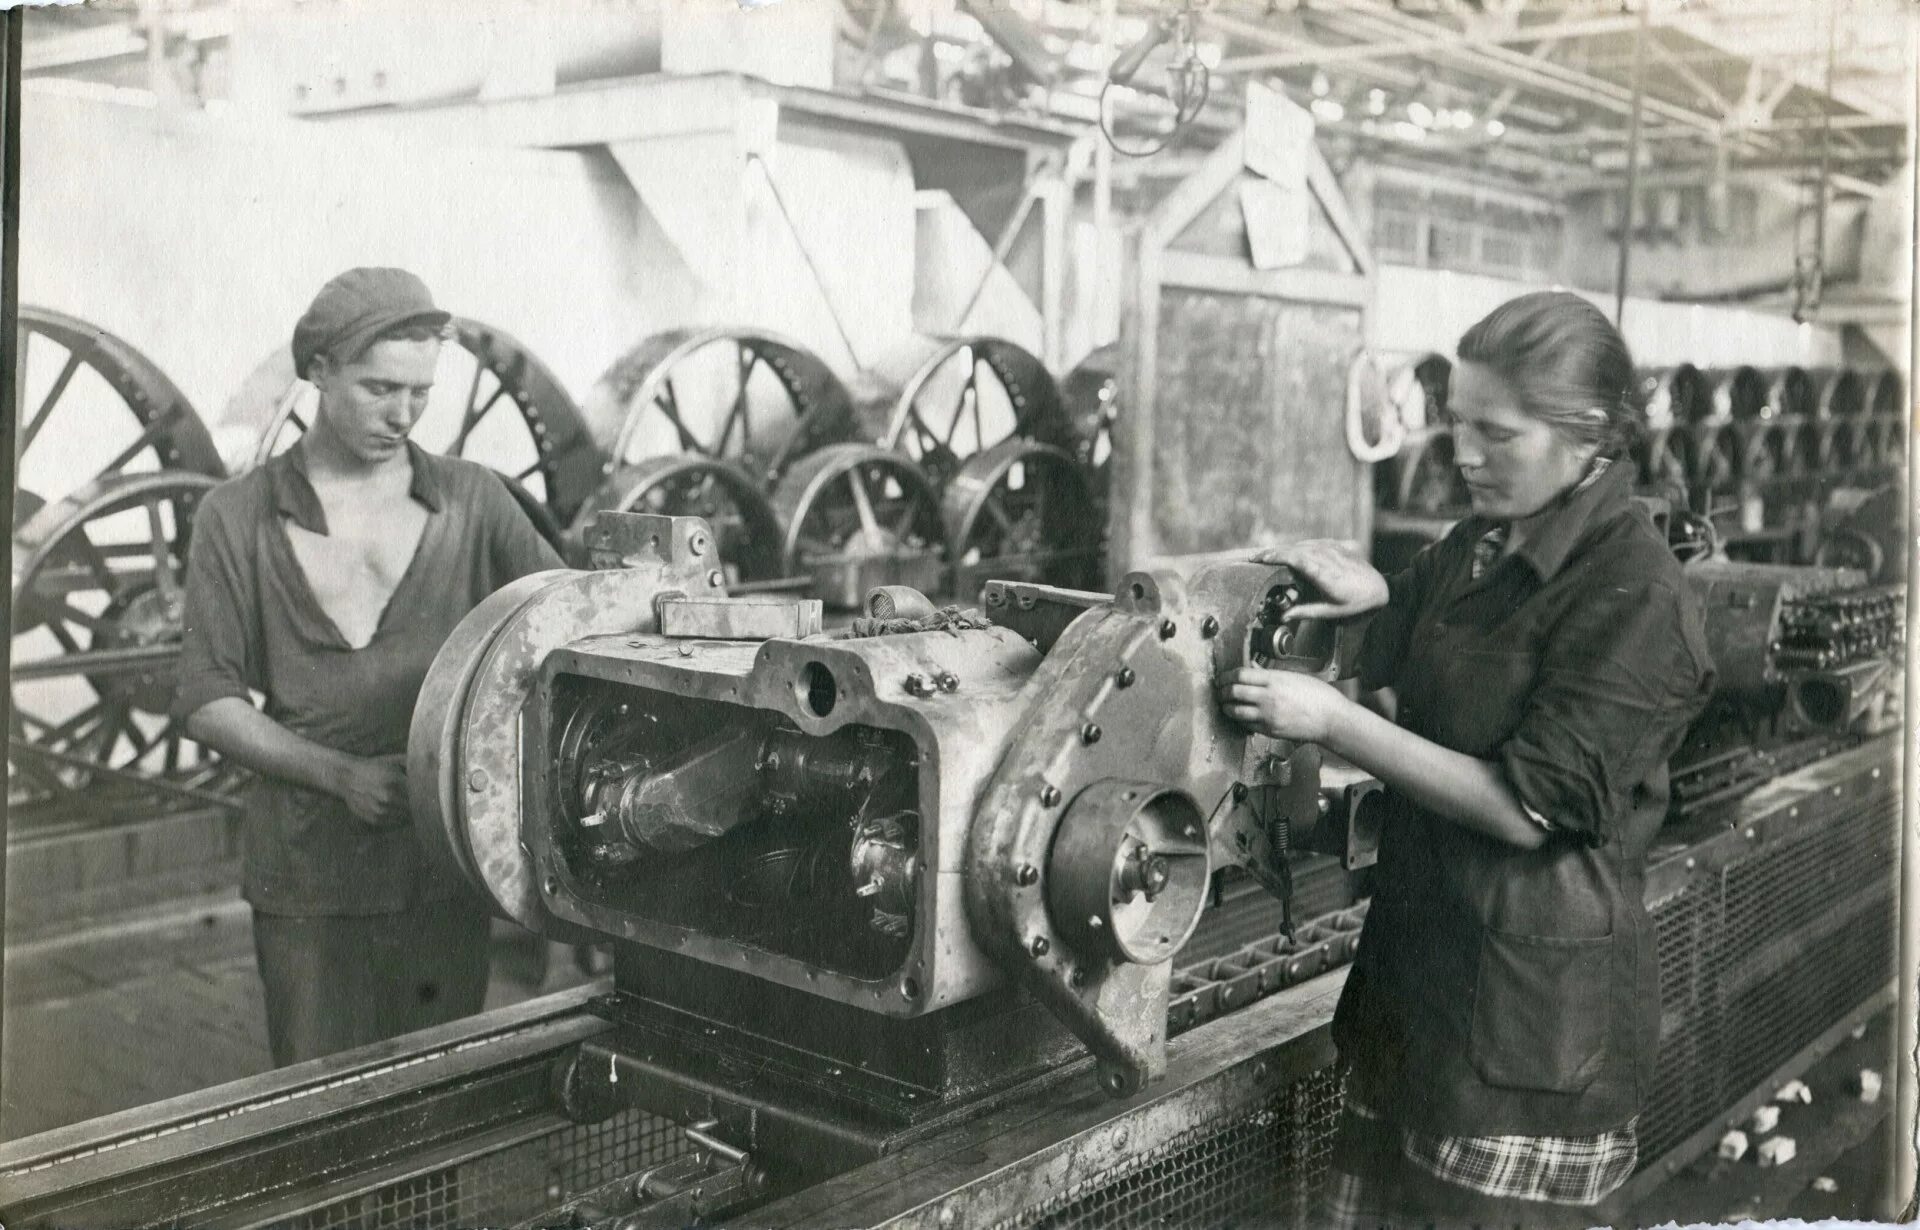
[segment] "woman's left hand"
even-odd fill
[[[1225,715],[1266,736],[1288,740],[1325,743],[1344,708],[1352,704],[1338,689],[1325,681],[1297,672],[1245,667],[1223,673],[1217,680],[1217,694]]]

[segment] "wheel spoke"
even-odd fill
[[[76,624],[97,635],[103,630],[103,622],[100,617],[89,614],[74,607],[63,599],[29,593],[22,596],[22,603],[28,606],[47,623],[57,621]]]
[[[463,416],[463,422],[449,453],[456,456],[460,455],[471,432],[480,421],[507,392],[507,386],[503,383],[496,387],[491,396],[476,409]]]
[[[672,423],[683,449],[703,455],[711,455],[692,434],[680,416],[676,393],[670,377],[663,381],[662,395],[656,398],[656,404]]]
[[[182,406],[175,404],[148,422],[133,442],[125,448],[103,467],[99,474],[103,476],[118,473],[137,455],[156,441],[173,423],[183,410]]]
[[[64,393],[83,360],[81,352],[71,350],[63,367],[33,416],[27,423],[19,438],[16,448],[16,458],[24,454],[47,421],[54,405]]]
[[[179,580],[174,573],[171,546],[166,536],[159,505],[159,497],[155,496],[145,501],[154,570],[154,582],[164,601],[171,605],[179,601],[181,593]]]
[[[883,537],[865,480],[857,465],[847,471],[847,481],[853,499],[855,511],[859,519],[862,536],[873,549],[879,550],[883,542]]]
[[[1003,540],[1011,540],[1015,534],[1015,523],[1002,506],[997,492],[988,495],[982,508],[997,524],[1003,536]]]

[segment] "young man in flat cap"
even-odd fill
[[[314,422],[294,448],[208,494],[195,518],[186,587],[185,634],[175,708],[189,735],[257,773],[243,824],[244,874],[275,1062],[288,1064],[452,1020],[480,1009],[487,980],[488,915],[451,874],[428,862],[417,844],[409,813],[405,758],[410,717],[427,669],[461,618],[492,591],[525,574],[563,566],[496,474],[476,464],[426,453],[408,438],[426,404],[448,320],[417,276],[398,269],[360,268],[324,285],[293,331],[294,370],[320,390]]]

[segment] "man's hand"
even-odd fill
[[[1303,673],[1247,667],[1221,673],[1215,688],[1225,715],[1268,737],[1326,744],[1345,710],[1354,706],[1338,689],[1323,681]]]
[[[1298,603],[1284,617],[1289,621],[1310,618],[1338,621],[1362,615],[1386,605],[1390,594],[1385,578],[1351,547],[1337,540],[1302,540],[1258,551],[1253,558],[1257,563],[1286,565],[1311,582],[1325,595],[1326,601]]]
[[[356,819],[370,828],[394,827],[408,823],[411,815],[407,785],[405,752],[369,758],[347,757],[333,791],[347,806]]]

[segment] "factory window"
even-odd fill
[[[1472,260],[1472,233],[1468,228],[1436,222],[1429,228],[1427,264],[1439,267],[1458,268]]]
[[[1419,257],[1419,224],[1417,218],[1409,214],[1394,212],[1382,212],[1376,215],[1375,232],[1375,244],[1379,254],[1387,258],[1396,258],[1413,261]]]
[[[1524,262],[1525,247],[1519,237],[1508,231],[1486,231],[1481,234],[1480,257],[1482,264],[1510,270],[1519,268]]]

